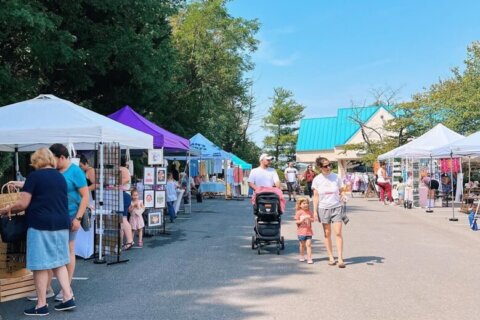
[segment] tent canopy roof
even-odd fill
[[[252,165],[239,158],[239,157],[234,154],[231,153],[231,159],[235,165],[240,166],[240,168],[244,170],[248,170],[252,169]]]
[[[198,133],[190,139],[190,143],[191,149],[200,153],[199,157],[203,159],[231,159],[231,154],[223,150],[205,137],[202,134]]]
[[[164,148],[169,151],[185,151],[189,150],[190,146],[189,140],[162,128],[145,118],[136,112],[128,105],[114,113],[109,115],[108,117],[125,125],[153,136],[154,148]]]
[[[5,106],[0,108],[0,151],[14,151],[16,147],[20,151],[32,151],[44,146],[48,146],[55,143],[73,144],[77,150],[90,150],[95,148],[95,143],[104,142],[118,142],[123,148],[140,149],[150,149],[154,146],[152,136],[133,129],[71,102],[52,95],[41,95],[36,98]]]
[[[462,139],[456,141],[447,145],[432,150],[432,157],[441,157],[445,156],[446,157],[451,155],[456,156],[480,156],[480,131],[472,134]]]
[[[404,145],[399,147],[379,156],[378,159],[383,160],[390,158],[428,158],[432,156],[432,151],[437,148],[464,138],[465,137],[446,127],[442,124],[437,124],[435,127],[414,140]]]

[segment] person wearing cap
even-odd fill
[[[293,162],[289,162],[288,167],[285,169],[284,174],[286,181],[288,190],[289,200],[290,201],[296,201],[296,193],[297,177],[298,173],[297,169],[293,166],[294,164]],[[292,199],[292,195],[293,193],[293,197]]]
[[[250,174],[248,180],[249,186],[255,191],[259,187],[276,187],[280,189],[280,180],[278,175],[275,169],[270,167],[271,161],[275,158],[265,153],[259,157],[260,164],[259,167],[253,169]]]

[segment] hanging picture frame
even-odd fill
[[[157,226],[161,226],[163,222],[163,211],[157,211],[155,212],[150,212],[148,215],[148,226],[151,227]]]
[[[156,190],[155,193],[155,200],[154,207],[157,208],[165,208],[166,206],[166,191],[164,190]]]
[[[157,167],[156,169],[155,180],[155,184],[160,185],[165,185],[167,181],[166,174],[167,176],[167,169],[163,167]]]
[[[155,183],[155,168],[153,167],[144,167],[144,185],[154,185]]]
[[[144,204],[145,208],[153,208],[155,204],[155,191],[153,190],[144,190]]]
[[[152,149],[148,150],[148,164],[151,165],[163,165],[163,149]]]

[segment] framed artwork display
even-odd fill
[[[153,190],[144,190],[144,204],[145,208],[153,208],[155,204],[155,191]]]
[[[166,191],[164,190],[158,190],[156,191],[155,192],[155,200],[154,207],[157,208],[165,208],[166,206]]]
[[[153,167],[144,167],[144,185],[151,185],[155,184],[155,168]]]
[[[159,212],[150,212],[148,215],[148,226],[150,227],[157,226],[161,226],[163,221],[163,212],[161,211],[157,211]]]
[[[165,185],[167,181],[166,174],[167,176],[167,169],[162,167],[157,167],[156,170],[156,176],[155,174],[156,179],[155,184],[160,185]]]
[[[163,165],[164,161],[163,156],[163,149],[152,149],[148,150],[148,164],[151,165]]]

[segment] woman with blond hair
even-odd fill
[[[29,175],[24,185],[18,201],[0,210],[0,216],[13,212],[20,212],[26,210],[27,224],[27,268],[33,271],[35,286],[38,298],[35,306],[24,311],[24,315],[36,315],[40,316],[49,314],[46,296],[49,277],[49,270],[53,270],[64,292],[63,301],[55,306],[55,310],[61,311],[75,308],[75,303],[70,285],[70,281],[66,265],[69,263],[69,232],[71,224],[68,212],[67,189],[67,184],[63,176],[56,169],[56,159],[50,150],[46,148],[41,148],[31,155],[31,164],[36,170]]]

